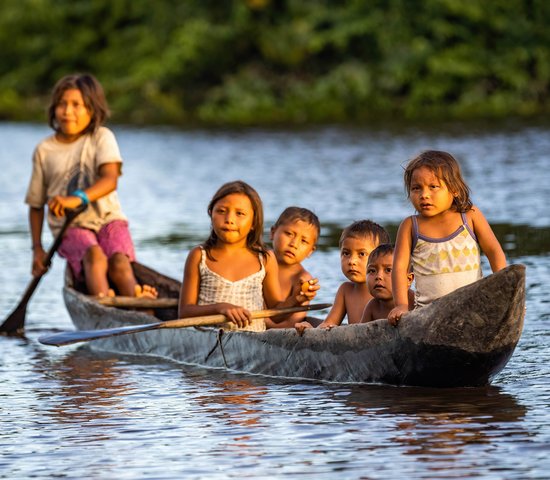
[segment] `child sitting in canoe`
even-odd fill
[[[266,328],[264,320],[251,318],[251,311],[275,307],[290,307],[305,304],[315,297],[318,286],[313,284],[306,292],[300,290],[301,280],[297,280],[297,295],[284,299],[279,283],[277,262],[273,252],[268,252],[263,243],[263,207],[259,195],[251,186],[241,181],[234,181],[225,184],[216,192],[208,206],[208,213],[211,219],[211,233],[206,241],[189,252],[185,265],[183,281],[179,301],[179,317],[190,317],[203,315],[222,314],[229,320],[225,327],[256,331],[262,331]]]
[[[486,218],[470,199],[470,191],[462,176],[459,164],[453,156],[444,151],[425,151],[408,163],[404,175],[405,187],[411,202],[418,214],[407,218],[400,225],[397,236],[392,276],[395,307],[388,316],[388,321],[394,325],[408,310],[408,291],[406,274],[411,263],[415,277],[415,307],[424,306],[462,286],[475,282],[482,277],[480,258],[480,246],[487,257],[494,273],[506,267],[506,257]]]
[[[392,278],[391,278],[393,263],[394,245],[389,243],[384,243],[376,247],[369,256],[367,265],[366,276],[366,281],[369,292],[373,298],[368,302],[363,312],[361,323],[366,323],[378,319],[386,319],[389,313],[395,306],[392,289]],[[409,310],[412,310],[414,306],[414,292],[409,288],[408,295],[409,303]],[[414,278],[412,271],[407,271],[407,284],[410,287]]]
[[[301,262],[308,258],[315,250],[320,231],[320,223],[318,217],[308,209],[292,206],[285,209],[271,228],[271,238],[273,245],[273,249],[278,265],[278,275],[282,293],[285,298],[293,297],[300,293],[296,290],[300,282],[303,289],[308,290],[313,286],[317,284],[317,280],[302,266]],[[284,320],[272,319],[266,319],[266,328],[293,328],[295,324],[305,318],[307,312],[300,312],[287,316]]]
[[[318,328],[330,329],[341,324],[347,314],[348,324],[360,323],[365,305],[373,298],[369,292],[366,282],[366,267],[369,254],[381,243],[390,243],[389,233],[381,226],[370,220],[362,220],[355,222],[343,229],[339,242],[342,273],[350,280],[343,283],[337,291],[333,305],[328,315]],[[312,328],[311,324],[305,320],[294,325],[300,335],[305,328]]]
[[[59,255],[66,259],[77,281],[84,281],[89,294],[101,296],[114,295],[110,282],[115,288],[117,293],[124,296],[157,297],[157,292],[154,287],[138,284],[133,272],[132,263],[135,259],[134,247],[126,218],[121,209],[116,190],[122,166],[122,159],[114,133],[103,125],[110,114],[101,84],[91,74],[75,74],[62,77],[54,87],[48,112],[49,126],[56,132],[39,143],[34,152],[32,174],[25,200],[29,207],[29,219],[33,253],[32,272],[35,277],[44,273],[46,256],[41,240],[46,204],[48,208],[47,222],[54,236],[60,235],[66,211],[89,205],[85,211],[76,217],[64,235],[58,251]]]

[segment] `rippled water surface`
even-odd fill
[[[251,183],[263,197],[267,227],[273,222],[284,207],[294,204],[314,209],[324,226],[319,249],[305,265],[322,283],[318,301],[330,302],[342,280],[336,243],[341,228],[355,219],[372,218],[394,232],[400,220],[413,212],[402,190],[402,164],[423,148],[447,149],[459,158],[476,203],[490,220],[512,263],[527,264],[527,310],[524,333],[510,362],[489,388],[441,389],[291,382],[201,369],[156,359],[95,353],[86,346],[46,347],[36,341],[42,333],[73,328],[60,295],[64,262],[56,257],[51,271],[42,281],[28,308],[26,338],[0,338],[0,478],[174,479],[179,478],[290,478],[341,479],[436,478],[545,479],[550,478],[550,303],[547,292],[550,281],[550,129],[545,126],[508,126],[482,130],[454,125],[437,129],[368,130],[329,128],[299,131],[184,131],[114,127],[126,163],[118,189],[125,212],[129,217],[140,261],[179,279],[188,249],[205,238],[209,226],[205,206],[221,183],[239,178]],[[48,132],[47,127],[25,124],[0,124],[0,309],[2,319],[15,307],[30,279],[30,245],[24,196],[30,173],[32,149]]]

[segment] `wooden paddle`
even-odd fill
[[[202,316],[170,320],[140,325],[132,325],[106,329],[74,331],[68,331],[50,335],[43,336],[38,339],[40,343],[47,345],[59,346],[82,342],[90,341],[113,336],[136,333],[152,330],[166,328],[183,328],[201,326],[208,326],[220,324],[226,322],[227,318],[221,314]],[[251,312],[252,319],[262,318],[313,310],[320,310],[331,307],[331,304],[316,304],[294,307],[269,309]]]
[[[138,297],[121,296],[107,297],[99,297],[91,296],[92,299],[105,306],[109,306],[119,308],[142,308],[147,309],[154,308],[152,309],[163,308],[174,308],[178,306],[179,298],[165,298],[167,297],[160,298]]]
[[[46,272],[33,277],[24,293],[22,298],[17,306],[14,310],[5,320],[0,327],[0,333],[13,334],[21,333],[24,327],[27,305],[32,295],[36,289],[41,279]],[[87,205],[83,205],[73,210],[66,210],[66,219],[52,245],[47,253],[43,264],[47,269],[51,264],[52,258],[62,242],[62,237],[72,221],[77,216],[87,208]]]

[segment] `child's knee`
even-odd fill
[[[103,264],[106,268],[107,264],[107,258],[105,254],[99,245],[93,245],[87,250],[84,256],[83,261],[84,265],[90,266],[92,265],[96,265]]]
[[[114,253],[109,259],[109,273],[112,275],[122,274],[126,274],[131,271],[131,264],[129,258],[125,254],[119,253]]]

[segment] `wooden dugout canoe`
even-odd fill
[[[344,383],[378,383],[398,385],[435,386],[445,387],[486,385],[503,369],[513,352],[522,332],[525,308],[525,266],[513,265],[497,273],[447,295],[427,307],[411,312],[401,320],[397,328],[390,326],[385,319],[363,324],[342,326],[331,330],[307,329],[301,337],[292,329],[274,329],[263,332],[221,331],[217,328],[162,329],[101,339],[90,343],[91,348],[113,352],[161,357],[188,364],[267,376]],[[69,280],[64,288],[64,300],[74,324],[79,331],[120,327],[176,318],[176,308],[157,309],[154,316],[144,313],[104,306],[73,288]],[[180,283],[140,264],[135,264],[136,276],[143,282],[155,286],[161,297],[178,298]]]

